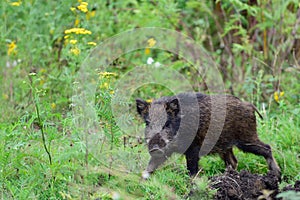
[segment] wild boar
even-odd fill
[[[142,175],[145,180],[169,157],[175,152],[184,154],[186,158],[187,166],[190,175],[193,176],[198,173],[198,162],[201,156],[210,153],[217,153],[224,160],[226,167],[231,167],[236,170],[237,164],[237,160],[233,153],[232,148],[235,146],[244,151],[262,156],[266,159],[269,169],[273,171],[280,178],[281,174],[280,169],[275,160],[270,146],[260,141],[257,134],[255,111],[262,119],[262,117],[254,105],[248,102],[244,102],[235,96],[227,95],[207,95],[200,93],[194,93],[182,93],[175,96],[162,97],[149,103],[141,99],[136,99],[136,105],[138,114],[142,117],[146,125],[145,130],[145,137],[149,152],[151,157],[147,168]],[[208,135],[209,129],[213,130],[221,124],[223,128],[218,131],[213,131]],[[213,138],[210,142],[203,143],[206,137]],[[211,148],[200,149],[205,145],[211,145]],[[218,104],[213,104],[213,100],[217,100]]]

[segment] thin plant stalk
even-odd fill
[[[52,166],[52,158],[49,150],[46,144],[45,134],[42,121],[40,115],[39,108],[37,100],[37,97],[35,97],[35,105],[38,121],[41,131],[43,146],[48,156],[50,166],[51,164]]]

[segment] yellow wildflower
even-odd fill
[[[65,34],[64,39],[68,39],[70,36],[71,35],[66,35]]]
[[[148,103],[152,103],[153,99],[147,99],[146,102]]]
[[[151,38],[147,41],[148,45],[149,49],[150,48],[154,46],[156,44],[156,40],[154,38]]]
[[[90,45],[95,46],[98,45],[94,42],[88,42],[87,44]]]
[[[7,45],[8,48],[7,53],[8,55],[15,54],[18,52],[16,50],[17,46],[14,41]]]
[[[115,93],[114,90],[111,90],[109,93],[112,95]]]
[[[104,83],[100,85],[100,89],[108,89],[109,85],[107,82],[104,82]]]
[[[145,48],[145,54],[148,55],[149,55],[151,51],[150,50],[149,48]]]
[[[108,78],[112,76],[117,76],[117,74],[116,73],[108,72],[100,72],[99,74],[101,77]]]
[[[76,55],[76,56],[80,54],[80,48],[79,50],[76,46],[75,48],[70,49],[70,52],[75,55]]]
[[[277,102],[279,102],[280,97],[284,96],[284,92],[281,92],[277,91],[275,92],[274,93],[274,100]]]
[[[81,2],[79,6],[76,7],[81,11],[85,13],[88,12],[88,7],[87,9],[88,3],[86,2]]]
[[[65,32],[63,33],[68,34],[74,33],[77,34],[91,34],[91,31],[87,30],[83,28],[73,28],[65,30]]]
[[[69,43],[75,45],[77,42],[77,40],[73,39],[69,41]]]
[[[274,99],[277,103],[279,100],[278,92],[274,92]]]
[[[86,19],[88,20],[93,17],[95,16],[96,12],[95,8],[94,10],[90,11],[89,10],[86,14]]]
[[[69,9],[73,12],[77,9],[73,7],[72,7]]]
[[[75,28],[76,27],[79,25],[80,21],[78,18],[76,18],[74,24]]]
[[[51,108],[54,109],[56,108],[56,104],[55,103],[51,103]]]
[[[23,3],[20,1],[16,2],[11,2],[10,5],[12,6],[16,6],[17,7],[21,5]]]

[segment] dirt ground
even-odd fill
[[[219,176],[215,176],[211,178],[211,188],[218,189],[214,199],[223,200],[241,200],[264,199],[268,200],[271,199],[275,199],[276,195],[281,192],[289,190],[300,191],[300,180],[296,181],[295,185],[289,185],[281,190],[280,192],[278,187],[279,181],[277,177],[271,172],[269,172],[265,175],[252,174],[247,171],[243,170],[240,172],[233,170],[226,170],[225,173]]]

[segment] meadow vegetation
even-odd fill
[[[282,179],[281,188],[300,179],[300,10],[300,3],[296,0],[250,1],[226,0],[222,1],[170,0],[153,1],[131,0],[118,1],[112,0],[101,1],[95,0],[84,1],[78,0],[51,1],[43,0],[6,0],[0,2],[0,74],[0,114],[0,199],[186,199],[191,190],[198,199],[211,199],[214,192],[209,189],[209,177],[222,173],[225,169],[222,160],[215,156],[207,156],[200,160],[201,170],[197,178],[191,180],[187,174],[184,156],[174,155],[147,181],[141,181],[141,172],[146,167],[149,156],[143,140],[143,133],[124,134],[117,125],[110,107],[110,102],[115,92],[115,83],[123,75],[137,66],[146,65],[149,58],[165,67],[176,70],[185,76],[191,83],[195,91],[208,93],[205,81],[193,66],[178,55],[152,48],[146,48],[131,52],[116,59],[107,71],[98,73],[98,86],[95,92],[95,104],[103,137],[99,142],[98,157],[87,151],[79,130],[74,125],[72,101],[74,82],[81,65],[93,48],[114,35],[127,30],[143,27],[160,27],[179,31],[190,37],[205,48],[210,56],[218,63],[227,93],[235,95],[256,105],[264,117],[263,121],[258,118],[258,130],[261,140],[271,145],[276,159],[282,170]],[[267,166],[264,159],[254,155],[247,154],[235,149],[235,153],[239,161],[238,170],[245,169],[255,173],[267,173]],[[139,97],[151,100],[158,97],[171,94],[170,90],[161,85],[152,84],[143,86],[133,93],[131,104],[133,114],[135,113],[134,98]],[[142,124],[141,119],[135,114],[136,124]],[[154,45],[155,41],[148,41]]]

